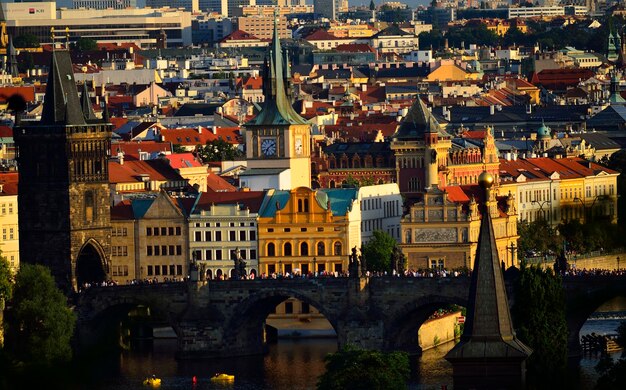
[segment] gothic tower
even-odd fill
[[[247,170],[240,178],[241,184],[254,190],[262,190],[267,188],[290,189],[303,186],[311,188],[311,143],[310,138],[311,126],[292,107],[290,83],[290,67],[287,55],[282,50],[277,29],[276,14],[274,24],[274,35],[270,46],[269,61],[266,57],[263,72],[263,91],[265,99],[260,112],[255,118],[245,124]]]
[[[86,85],[79,100],[69,51],[56,49],[53,53],[47,84],[42,115],[39,122],[17,122],[14,135],[18,153],[19,175],[18,199],[19,209],[20,255],[23,262],[47,265],[60,286],[67,294],[88,282],[97,282],[106,280],[109,268],[111,227],[110,222],[110,194],[108,186],[108,157],[110,148],[112,125],[105,120],[97,119],[92,109]]]
[[[418,95],[415,101],[400,125],[392,137],[391,148],[394,152],[396,163],[397,180],[401,193],[418,193],[439,186],[444,187],[446,183],[440,183],[440,176],[444,177],[447,165],[448,153],[451,146],[451,136],[445,132]]]

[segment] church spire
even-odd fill
[[[482,209],[482,216],[476,256],[472,273],[467,309],[467,315],[463,334],[460,341],[445,357],[453,366],[454,388],[523,388],[524,376],[524,361],[532,353],[531,349],[517,339],[513,328],[504,280],[499,259],[494,230],[490,213],[491,194],[490,189],[494,182],[493,176],[484,171],[479,177],[479,184],[484,188],[486,201]],[[495,376],[488,368],[497,366],[500,374]]]
[[[17,52],[14,46],[12,36],[9,36],[9,41],[7,54],[8,54],[9,63],[9,67],[8,71],[10,75],[14,78],[19,76],[17,57]]]
[[[73,68],[69,52],[65,50],[56,50],[52,52],[52,59],[49,71],[43,108],[41,119],[41,124],[85,125],[86,125],[85,117],[82,112],[74,77]]]
[[[266,60],[263,72],[263,88],[265,99],[264,103],[259,114],[246,125],[274,125],[307,124],[306,120],[303,118],[293,109],[291,100],[288,93],[288,80],[290,77],[290,72],[288,64],[286,60],[283,56],[278,30],[278,18],[279,20],[278,8],[276,8],[274,14],[274,31],[269,53],[269,62]]]
[[[80,100],[81,107],[84,117],[87,122],[97,120],[97,118],[93,110],[86,80],[83,84]]]

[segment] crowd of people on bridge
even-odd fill
[[[582,269],[570,268],[560,274],[565,277],[570,276],[582,277],[599,276],[607,276],[605,277],[614,276],[622,276],[626,275],[626,270],[622,269],[615,269],[611,270],[595,268],[589,269],[584,268]]]

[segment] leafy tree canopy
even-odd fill
[[[13,360],[28,365],[46,367],[69,361],[72,355],[70,342],[74,329],[76,320],[75,315],[67,305],[66,297],[56,286],[53,278],[48,268],[38,265],[22,264],[16,276],[13,297],[6,312],[5,321],[5,351]]]
[[[40,42],[36,35],[32,34],[25,34],[18,36],[13,39],[13,45],[17,48],[37,48],[40,46]]]
[[[215,139],[217,140],[208,141],[205,146],[197,146],[197,153],[204,162],[215,161],[233,160],[243,155],[241,151],[231,144],[221,139]]]
[[[380,230],[373,231],[373,238],[366,244],[362,247],[362,254],[366,261],[368,271],[391,272],[391,257],[397,244],[396,240],[387,233]]]
[[[538,266],[527,267],[523,262],[515,288],[515,304],[512,311],[518,337],[534,351],[527,361],[529,383],[548,388],[553,384],[557,387],[558,383],[551,383],[551,381],[558,381],[563,378],[567,363],[567,340],[568,332],[565,317],[565,300],[561,277],[553,273],[551,269],[543,270]]]
[[[78,41],[74,44],[74,48],[80,51],[94,51],[98,50],[97,41],[91,38],[82,37],[77,40]]]
[[[559,242],[558,238],[555,234],[555,230],[551,228],[547,220],[540,218],[532,222],[522,221],[518,221],[518,233],[520,237],[518,243],[519,252],[521,257],[528,257],[541,256],[550,252],[550,251],[555,252],[559,247]]]
[[[13,286],[13,277],[9,262],[5,257],[0,255],[0,300],[4,300],[6,301],[10,300],[12,296]]]
[[[318,379],[317,390],[341,390],[345,389],[364,390],[406,389],[410,373],[410,369],[408,355],[404,352],[397,352],[385,353],[360,349],[350,346],[346,346],[337,352],[329,355],[325,358],[326,366],[326,372]]]

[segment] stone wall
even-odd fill
[[[622,269],[626,268],[626,253],[609,254],[593,257],[582,259],[574,260],[570,260],[570,265],[573,266],[575,265],[576,269],[580,270],[585,269],[600,269],[613,270]],[[617,260],[618,256],[620,259],[619,265]]]
[[[457,317],[461,316],[461,312],[459,311],[435,319],[426,321],[419,329],[418,334],[419,346],[424,350],[430,349],[436,347],[441,344],[454,340],[455,336],[454,330],[457,323]]]

